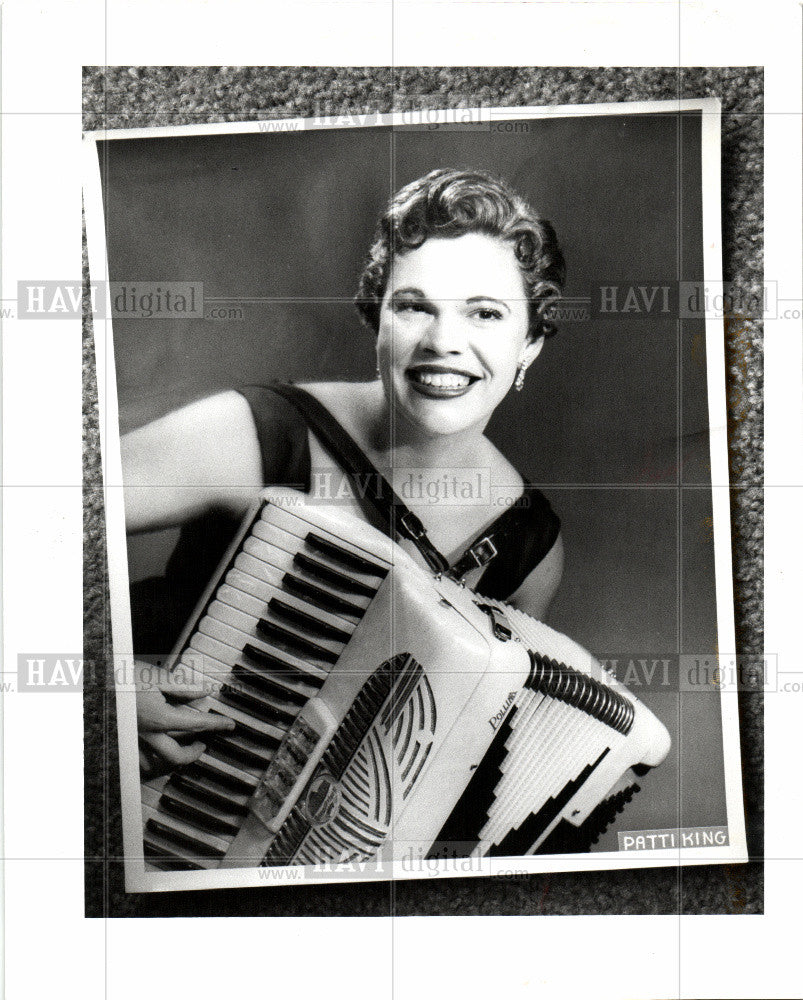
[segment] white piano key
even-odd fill
[[[219,868],[222,859],[215,856],[203,856],[190,850],[182,844],[173,842],[172,840],[158,832],[144,828],[144,840],[153,843],[157,848],[162,847],[178,858],[190,863],[199,867],[208,870]],[[148,846],[144,842],[145,866],[145,871],[164,871],[155,859],[148,858]],[[167,818],[161,813],[157,813],[148,807],[143,807],[143,819],[144,825],[150,817],[161,823]]]
[[[262,580],[243,569],[241,560],[239,566],[235,565],[226,575],[225,583],[267,604],[270,599],[279,589],[274,590],[273,585]],[[352,612],[326,611],[345,627],[350,626],[354,627],[361,616],[360,611],[370,603],[370,598],[356,597],[348,602],[356,609]],[[342,599],[340,595],[318,582],[314,585],[318,591],[322,591],[322,597],[329,597],[335,599]],[[283,574],[282,576],[280,592],[284,595],[292,594]],[[291,575],[302,584],[309,584],[309,581],[303,579],[303,574],[297,570]],[[319,605],[307,601],[312,609],[320,610]],[[254,558],[243,554],[242,560],[250,560]]]
[[[267,610],[267,602],[233,586],[228,581],[228,574],[226,583],[222,584],[215,595],[217,600],[234,608],[247,615],[254,620],[264,617]]]
[[[246,783],[254,789],[258,783],[258,779],[248,772],[241,769],[230,763],[211,757],[205,752],[198,759],[198,763],[203,763],[232,777],[240,780]]]
[[[182,653],[179,665],[192,671],[194,676],[199,677],[204,685],[208,685],[210,694],[216,694],[222,685],[229,682],[232,676],[232,670],[229,665],[206,653],[200,653],[189,647]]]
[[[152,789],[155,792],[160,794],[164,786],[169,779],[169,775],[161,775],[146,780],[142,782],[143,788],[147,787]]]
[[[319,608],[279,587],[274,587],[268,583],[263,584],[263,591],[266,596],[266,600],[261,600],[239,589],[229,578],[228,574],[225,582],[219,589],[216,595],[216,599],[237,609],[255,619],[269,617],[268,602],[274,598],[310,617],[345,632],[352,633],[356,627],[355,623]]]
[[[196,632],[192,637],[185,652],[189,652],[193,656],[209,657],[212,661],[216,660],[233,668],[243,655],[241,649],[216,639],[203,633]]]
[[[234,560],[234,568],[260,582],[264,582],[274,586],[279,586],[286,571],[262,559],[259,554],[260,550],[256,547],[256,554],[243,548]],[[284,553],[283,556],[277,556],[277,561],[287,566],[292,565],[292,559],[288,553]],[[262,553],[268,555],[267,551]]]
[[[284,574],[290,573],[361,608],[367,607],[373,598],[364,594],[358,594],[348,587],[339,587],[334,583],[323,581],[294,562],[295,553],[290,553],[269,546],[258,538],[251,537],[243,543],[243,550],[235,561],[235,567],[252,574],[258,579],[278,586]],[[316,553],[303,549],[303,553],[316,561],[321,565],[343,576],[350,576],[339,567],[334,566]],[[369,586],[375,589],[378,581],[372,577]],[[360,584],[355,575],[353,579]]]
[[[376,589],[381,582],[382,577],[372,573],[366,573],[338,561],[335,557],[320,551],[306,542],[303,538],[298,538],[298,544],[292,550],[292,555],[301,552],[313,558],[337,572],[369,587]],[[273,525],[266,523],[256,522],[253,527],[252,540],[258,539],[271,546],[275,544],[276,536],[276,531]],[[335,544],[341,545],[340,540],[330,539]],[[325,537],[321,532],[314,532]],[[282,548],[280,551],[287,551]]]
[[[145,820],[151,817],[164,825],[204,843],[212,851],[219,850],[226,851],[232,838],[218,836],[189,823],[160,809],[158,797],[152,795],[143,789],[143,813]]]
[[[206,711],[214,710],[218,714],[224,715],[249,727],[268,737],[278,740],[283,738],[286,728],[269,724],[251,716],[242,710],[226,703],[217,698],[210,696],[197,703],[199,710]],[[223,731],[220,735],[225,736],[234,734]],[[198,738],[203,739],[203,734]]]
[[[197,796],[192,792],[180,787],[171,786],[166,789],[166,793],[176,802],[197,810],[203,814],[211,822],[223,822],[239,828],[243,819],[242,815],[230,810],[209,803],[202,798]],[[212,832],[215,837],[228,838],[229,834],[219,829],[215,831],[209,831],[199,823],[199,827],[207,832]],[[186,822],[193,826],[197,825],[192,818],[186,818]],[[230,834],[233,838],[236,834],[236,830]]]
[[[329,671],[320,665],[271,644],[265,640],[252,637],[224,623],[207,616],[199,625],[199,632],[233,649],[235,654],[232,665],[243,655],[244,645],[249,644],[270,656],[275,656],[292,667],[311,677],[325,680]],[[191,643],[194,648],[202,649],[194,636]]]
[[[198,625],[200,631],[211,634],[206,626],[209,621],[215,622],[234,630],[241,636],[241,647],[248,643],[255,645],[261,642],[273,649],[282,650],[281,639],[274,640],[258,631],[256,621],[227,605],[215,601],[209,607],[206,615]],[[325,639],[304,631],[292,623],[287,623],[267,613],[264,618],[268,623],[273,624],[289,633],[291,637],[296,636],[301,640],[307,640],[324,649],[336,657],[340,655],[345,644],[334,640]],[[310,659],[327,662],[324,658],[298,650],[295,654],[305,659],[309,655]]]
[[[359,558],[365,559],[386,570],[391,566],[386,558],[382,555],[369,549],[363,548],[340,536],[331,533],[322,526],[303,519],[289,510],[271,504],[264,507],[261,516],[262,520],[280,530],[302,539],[310,532],[328,540],[338,547],[350,552]]]
[[[213,664],[218,663],[218,667],[213,666],[211,671],[226,669],[225,682],[231,677],[233,683],[240,683],[233,677],[229,666],[210,654],[211,649],[220,656],[230,657],[232,667],[240,663],[258,675],[263,675],[289,693],[289,697],[298,695],[308,699],[315,696],[318,689],[312,684],[305,684],[298,680],[289,678],[279,672],[271,671],[264,667],[249,664],[246,657],[235,649],[216,640],[202,633],[196,633],[183,656],[191,656],[194,662],[199,657]],[[204,648],[202,653],[196,646]]]

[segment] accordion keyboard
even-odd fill
[[[169,664],[209,691],[191,707],[229,717],[235,728],[205,736],[206,750],[195,763],[142,785],[145,870],[183,870],[334,863],[401,857],[409,850],[432,856],[521,856],[548,849],[559,834],[594,824],[633,795],[633,772],[660,764],[670,748],[669,734],[659,720],[577,643],[511,606],[479,597],[449,578],[432,577],[384,535],[356,519],[311,506],[290,491],[266,490],[260,508],[247,518],[178,643]]]
[[[177,663],[195,680],[202,680],[210,694],[192,705],[198,710],[218,713],[234,720],[236,728],[207,738],[207,749],[196,762],[171,775],[148,782],[143,786],[144,851],[147,864],[162,869],[200,869],[218,867],[248,812],[248,801],[285,735],[303,706],[318,692],[349,641],[390,567],[381,554],[363,551],[273,504],[263,504],[237,551],[181,644]]]

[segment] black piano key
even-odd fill
[[[357,594],[371,598],[375,596],[378,588],[372,587],[334,570],[322,563],[301,553],[297,553],[293,560],[294,564],[314,578],[333,587],[339,592]]]
[[[168,790],[175,789],[187,796],[206,803],[216,809],[236,815],[245,815],[247,811],[247,805],[229,797],[222,790],[215,788],[210,784],[193,778],[184,774],[177,774],[172,776],[166,787]]]
[[[218,696],[221,700],[268,724],[286,727],[291,724],[297,713],[291,706],[284,706],[271,703],[238,687],[226,684],[221,689]]]
[[[236,766],[245,772],[257,777],[265,771],[267,766],[263,761],[257,761],[249,754],[243,752],[242,748],[221,742],[209,745],[206,753],[213,759],[225,763]]]
[[[290,573],[286,573],[282,579],[282,588],[293,595],[303,599],[314,606],[330,612],[359,618],[364,615],[364,609],[324,589],[305,581]]]
[[[334,664],[338,658],[339,654],[319,645],[311,640],[305,638],[291,631],[264,619],[260,619],[255,627],[260,635],[270,641],[276,643],[288,651]]]
[[[203,760],[198,760],[184,768],[181,773],[185,776],[194,780],[203,782],[208,781],[229,790],[236,795],[250,796],[254,790],[254,785],[214,766]]]
[[[307,633],[338,642],[347,643],[350,637],[349,633],[300,610],[276,598],[272,598],[267,606],[274,616],[299,628]]]
[[[250,668],[241,664],[236,664],[232,669],[232,675],[239,683],[292,705],[301,707],[312,697],[312,692],[306,693],[295,688],[288,686],[272,676]]]
[[[160,797],[158,805],[159,809],[182,820],[188,824],[193,825],[217,835],[235,835],[239,830],[239,824],[225,817],[209,811],[204,808],[184,801],[165,791]]]
[[[150,841],[145,838],[144,843],[144,856],[146,861],[160,868],[168,870],[204,870],[203,866]]]
[[[274,676],[280,677],[285,676],[290,680],[301,681],[319,688],[323,684],[325,679],[314,674],[306,672],[303,668],[290,663],[275,655],[263,651],[247,642],[243,648],[245,656],[259,666],[269,671]]]
[[[278,747],[281,738],[264,732],[257,728],[250,726],[239,719],[234,719],[235,725],[234,730],[224,731],[219,734],[227,738],[233,737],[250,741],[260,747],[264,747],[271,751]],[[210,710],[215,714],[225,714],[213,709]],[[277,726],[274,728],[285,729],[288,726]]]
[[[207,750],[211,755],[218,755],[239,762],[251,769],[266,770],[272,758],[272,752],[265,753],[257,747],[237,740],[227,735],[216,734],[214,739],[209,740]]]
[[[359,556],[327,539],[313,533],[309,533],[305,536],[305,541],[309,547],[346,567],[355,571],[383,578],[387,575],[388,568],[374,563],[363,557]]]
[[[158,821],[153,818],[148,818],[146,825],[146,831],[151,833],[168,842],[196,856],[206,859],[218,859],[224,856],[224,851]]]

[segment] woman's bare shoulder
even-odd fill
[[[360,406],[368,397],[373,395],[372,391],[373,383],[367,382],[339,381],[299,383],[299,387],[304,389],[329,408],[335,415],[340,412]]]
[[[235,390],[227,390],[186,403],[171,410],[150,422],[126,434],[123,440],[134,441],[141,437],[147,437],[166,446],[179,446],[191,443],[214,445],[220,440],[221,433],[227,444],[253,429],[251,411],[245,398]]]
[[[182,523],[212,507],[223,507],[238,512],[246,507],[261,484],[260,456],[254,423],[247,401],[235,391],[226,391],[187,404],[125,435],[121,440],[123,475],[126,486],[126,514],[129,530],[145,530]]]
[[[345,382],[325,382],[305,383],[299,386],[306,390],[325,406],[335,419],[365,448],[370,450],[370,445],[380,413],[382,392],[379,382]]]

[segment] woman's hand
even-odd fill
[[[171,671],[145,663],[136,662],[134,668],[134,679],[136,690],[138,728],[140,739],[140,765],[147,777],[166,769],[185,765],[197,759],[206,749],[205,743],[198,739],[185,746],[176,738],[188,734],[234,730],[235,722],[227,717],[199,710],[186,705],[173,705],[167,699],[193,700],[201,698],[210,693],[208,686],[180,666]]]

